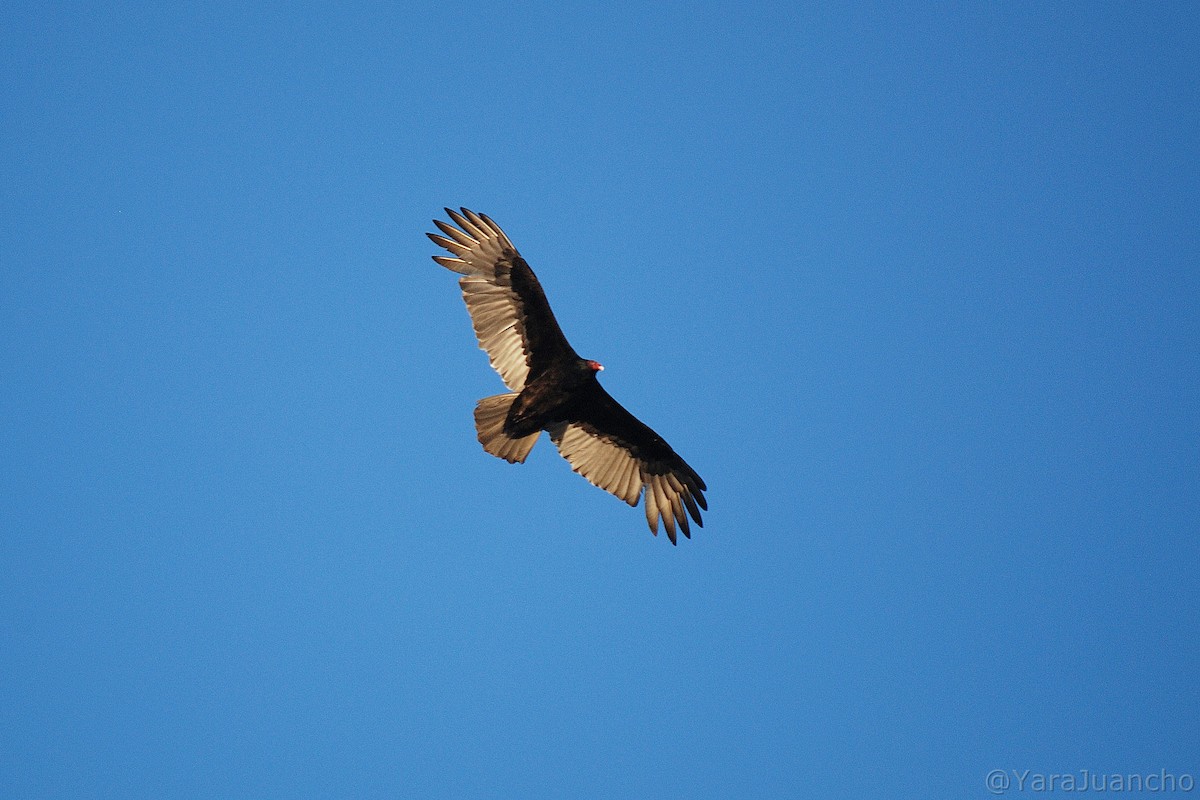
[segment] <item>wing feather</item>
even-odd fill
[[[618,496],[628,504],[632,506],[636,504],[642,489],[642,484],[638,467],[636,461],[632,461],[625,466],[621,480]]]
[[[455,256],[432,256],[436,263],[463,276],[459,281],[480,347],[488,354],[490,363],[511,390],[518,391],[557,358],[575,355],[562,333],[535,275],[498,225],[488,217],[463,208],[461,212],[445,209],[457,228],[441,220],[433,220],[443,235],[428,233],[429,239]]]
[[[470,246],[475,243],[475,240],[457,228],[441,220],[434,219],[434,224],[444,233],[463,245]]]
[[[466,263],[460,259],[441,256],[433,256],[432,258],[440,265],[461,274],[469,274],[470,268]]]
[[[703,527],[700,507],[707,507],[702,493],[706,487],[694,470],[675,453],[665,441],[617,403],[597,382],[576,403],[570,419],[550,427],[551,439],[572,468],[592,483],[634,507],[643,498],[648,526],[656,534],[661,522],[670,540],[675,543],[677,529],[690,538],[690,520]]]
[[[462,209],[463,215],[451,209],[447,208],[445,210],[449,215],[453,221],[469,235],[478,240],[486,238],[480,230],[465,216],[466,208]]]
[[[646,485],[644,505],[648,524],[653,534],[657,537],[660,515],[657,494],[654,490],[654,484],[651,482]]]

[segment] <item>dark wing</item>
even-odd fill
[[[676,544],[676,524],[690,538],[688,515],[699,525],[703,526],[699,508],[707,509],[704,481],[657,433],[636,418],[609,395],[598,382],[592,381],[581,392],[567,420],[549,428],[552,440],[574,470],[594,484],[635,507],[644,490],[646,517],[651,530],[657,535],[660,517],[667,530],[670,541]]]
[[[438,220],[433,221],[446,236],[427,234],[432,241],[452,253],[456,257],[432,256],[437,263],[464,276],[459,281],[480,347],[487,353],[491,364],[511,390],[521,392],[531,375],[535,376],[556,359],[576,356],[560,329],[537,278],[503,231],[488,217],[463,208],[461,214],[447,208],[446,212],[459,228]]]

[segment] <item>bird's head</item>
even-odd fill
[[[585,360],[585,365],[593,372],[598,372],[604,369],[603,365],[593,360]]]

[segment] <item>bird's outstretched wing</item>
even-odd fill
[[[594,383],[573,407],[571,419],[549,428],[552,440],[573,469],[592,483],[635,507],[643,491],[647,521],[652,532],[657,534],[660,517],[672,543],[676,543],[676,525],[690,538],[688,515],[702,528],[701,508],[707,509],[704,481],[658,434],[635,417],[610,396],[598,383]]]
[[[480,347],[487,353],[492,366],[511,390],[518,392],[547,365],[558,358],[575,355],[559,326],[536,276],[505,234],[489,217],[463,208],[461,214],[447,208],[446,212],[458,227],[439,220],[433,221],[445,235],[427,234],[432,241],[452,253],[454,257],[432,256],[437,263],[464,276],[459,281]]]

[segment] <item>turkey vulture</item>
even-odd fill
[[[511,463],[524,462],[543,429],[575,472],[634,507],[644,491],[646,516],[651,532],[657,535],[660,516],[673,545],[676,541],[676,525],[690,538],[688,515],[702,527],[700,508],[707,509],[704,481],[662,438],[613,399],[596,380],[601,364],[580,358],[563,335],[536,276],[503,231],[488,217],[463,208],[460,213],[444,209],[458,227],[434,219],[444,236],[428,232],[429,239],[455,256],[432,256],[436,263],[463,276],[459,282],[480,345],[511,392],[481,399],[474,412],[478,438],[485,451]]]

